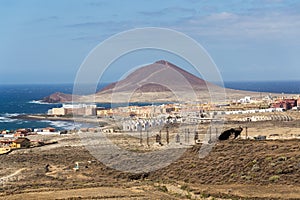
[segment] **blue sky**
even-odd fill
[[[252,80],[256,81],[273,80],[299,80],[300,68],[300,1],[294,0],[236,0],[232,1],[210,0],[153,0],[149,1],[143,0],[108,0],[104,1],[88,0],[53,0],[49,1],[29,0],[0,0],[0,67],[1,77],[0,84],[17,83],[73,83],[76,73],[84,59],[93,48],[102,41],[111,36],[120,32],[134,28],[151,27],[159,27],[170,28],[184,33],[196,40],[206,49],[217,65],[225,81]],[[112,70],[107,76],[105,81],[113,81],[122,76],[126,69],[122,70]],[[146,58],[145,63],[154,61],[158,55]],[[176,62],[176,58],[167,58],[172,62]],[[188,69],[188,65],[180,67]]]

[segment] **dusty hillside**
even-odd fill
[[[300,185],[300,145],[299,140],[281,141],[247,141],[240,140],[236,141],[231,141],[219,142],[205,159],[199,159],[199,152],[200,146],[195,146],[187,151],[181,158],[180,160],[161,170],[151,173],[150,178],[173,181],[171,180],[178,180],[194,184],[229,184],[233,183],[238,184],[253,184],[266,185],[270,184],[295,185]]]
[[[181,158],[167,167],[154,172],[139,174],[131,174],[118,171],[107,167],[93,157],[80,143],[79,138],[73,135],[59,137],[57,144],[32,149],[20,150],[0,157],[0,177],[13,176],[1,186],[0,199],[19,199],[17,194],[22,193],[23,199],[27,195],[39,195],[53,197],[55,191],[62,191],[68,189],[76,189],[75,193],[64,193],[64,199],[77,198],[82,195],[90,198],[107,198],[116,199],[120,198],[127,199],[133,198],[140,199],[184,199],[180,194],[184,193],[185,199],[197,194],[199,198],[211,195],[224,198],[233,197],[243,197],[259,199],[276,199],[280,197],[288,199],[295,199],[300,198],[300,145],[299,140],[273,141],[253,141],[241,140],[218,142],[208,156],[203,159],[198,158],[199,146],[195,146],[185,152]],[[99,188],[97,195],[89,193],[89,188]],[[79,162],[80,167],[79,171],[74,171],[75,162]],[[115,196],[108,192],[107,188],[117,192]],[[49,171],[44,170],[49,163]],[[76,191],[81,188],[86,188],[87,190]]]

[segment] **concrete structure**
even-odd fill
[[[38,129],[34,129],[34,132],[38,133],[36,134],[45,135],[58,135],[61,133],[58,131],[56,131],[56,129],[51,127],[47,127],[47,128]]]
[[[48,115],[54,115],[59,116],[70,115],[89,116],[95,116],[96,114],[97,106],[94,104],[63,104],[62,107],[58,108],[53,108],[48,111]]]
[[[279,100],[272,104],[271,107],[274,108],[281,108],[285,110],[289,110],[296,106],[297,106],[297,99],[281,99],[283,100]]]
[[[28,135],[32,130],[30,129],[17,129],[14,133],[14,137],[23,137]]]
[[[265,121],[270,121],[273,119],[269,116],[250,116],[252,117],[247,117],[240,119],[236,120],[239,121],[246,121],[250,122]]]
[[[123,131],[145,131],[151,128],[153,128],[161,126],[167,123],[168,123],[168,120],[166,119],[141,119],[139,120],[131,120],[125,121],[122,123]],[[169,122],[175,122],[173,121],[171,121],[169,120]]]
[[[239,100],[237,101],[240,103],[251,103],[251,97],[247,96],[243,98],[242,98]]]
[[[227,115],[245,114],[263,113],[279,112],[283,112],[285,110],[282,108],[270,108],[266,109],[262,109],[248,110],[243,110],[229,111],[225,111],[224,114]]]
[[[51,114],[54,115],[58,116],[62,116],[66,115],[66,109],[62,107],[60,108],[52,108],[51,112],[52,110]]]
[[[6,138],[13,138],[14,136],[14,134],[3,134],[3,137]]]
[[[97,109],[96,111],[96,115],[100,117],[109,117],[114,115],[114,113],[112,109]]]

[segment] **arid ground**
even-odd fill
[[[248,136],[279,134],[283,139],[265,140],[261,141],[240,139],[224,141],[218,141],[207,156],[199,159],[199,151],[202,144],[193,144],[192,138],[188,148],[179,159],[164,168],[146,173],[137,174],[124,172],[109,168],[93,157],[81,143],[80,137],[76,134],[56,136],[30,136],[31,140],[55,141],[59,143],[35,148],[17,150],[5,155],[0,155],[0,172],[1,182],[0,199],[114,199],[300,199],[300,139],[296,139],[300,133],[300,122],[295,113],[288,113],[295,116],[293,121],[284,122],[280,121],[258,122],[229,122],[224,124],[224,129],[240,126],[248,127]],[[120,134],[112,134],[108,137],[121,147],[137,152],[145,152],[158,150],[167,146],[163,129],[162,134],[162,147],[154,145],[155,138],[151,137],[148,148],[144,139],[141,147],[139,138]],[[175,133],[177,128],[169,128],[171,138]],[[209,125],[198,125],[205,132]],[[74,170],[75,162],[79,162],[79,170]],[[242,131],[242,139],[245,135],[245,131]],[[192,128],[188,126],[184,128]]]

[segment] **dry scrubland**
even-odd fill
[[[0,199],[116,199],[189,199],[193,198],[204,199],[237,199],[241,198],[256,199],[300,199],[300,140],[295,139],[285,140],[256,141],[250,140],[231,140],[216,143],[209,155],[201,159],[199,157],[200,144],[191,146],[180,158],[167,167],[148,173],[132,174],[111,169],[95,159],[82,145],[78,135],[66,135],[64,136],[31,136],[33,140],[40,139],[47,141],[56,140],[56,144],[30,149],[17,150],[7,155],[2,155],[0,165],[1,188]],[[248,133],[252,136],[278,133],[288,137],[291,133],[299,135],[300,121],[298,117],[299,113],[287,113],[295,116],[293,121],[287,122],[269,121],[271,122],[225,123],[224,128],[240,126],[248,126]],[[165,145],[161,147],[153,144],[154,138],[150,139],[150,148],[145,145],[147,141],[143,141],[143,147],[139,143],[139,138],[125,136],[118,134],[108,136],[117,144],[130,150],[138,152],[151,151],[166,146],[163,129],[163,137],[162,141]],[[208,125],[199,125],[198,130],[207,131]],[[169,129],[172,138],[178,128],[174,127]],[[75,162],[79,162],[80,169],[74,172]],[[48,172],[44,169],[47,164],[51,165]]]

